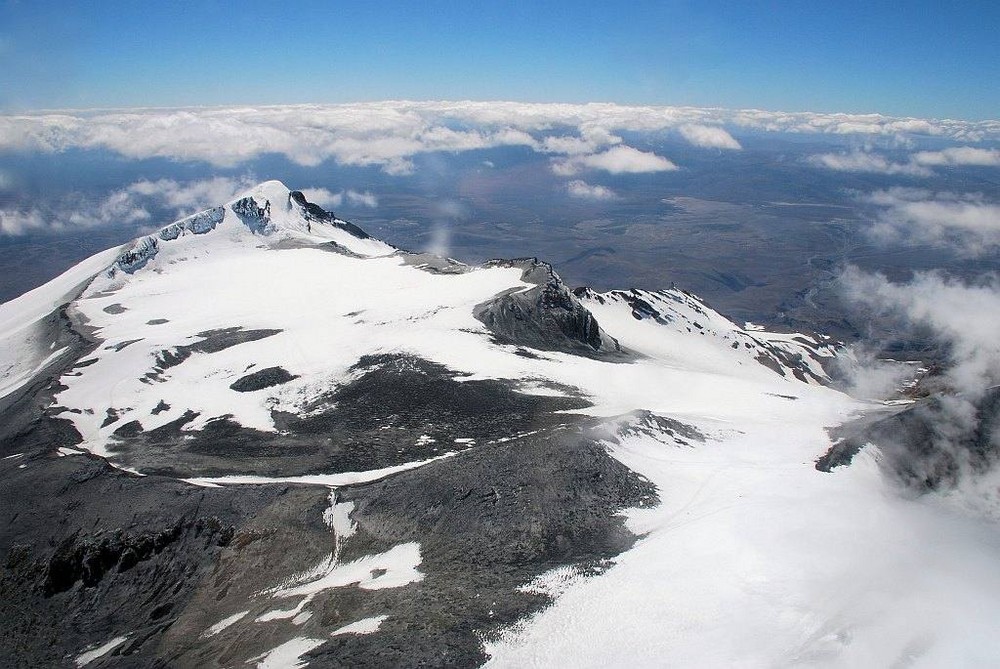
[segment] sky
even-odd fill
[[[382,100],[493,100],[711,106],[791,111],[868,112],[931,118],[992,119],[1000,115],[1000,2],[761,2],[675,1],[619,3],[557,0],[537,3],[455,2],[221,2],[71,2],[0,0],[0,110],[8,113],[42,109],[253,104],[330,103]]]

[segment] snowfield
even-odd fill
[[[814,464],[832,445],[827,430],[871,408],[825,385],[822,361],[836,352],[821,339],[738,327],[683,290],[584,292],[579,300],[632,357],[614,362],[547,350],[524,356],[517,346],[498,342],[472,312],[499,293],[532,289],[516,267],[469,268],[442,273],[415,265],[389,245],[307,217],[280,183],[267,181],[209,218],[184,220],[138,243],[126,255],[119,248],[93,257],[45,286],[0,307],[0,397],[25,384],[63,352],[39,350],[33,328],[86,282],[68,312],[100,341],[94,352],[63,376],[55,402],[84,439],[79,448],[115,462],[116,429],[134,420],[145,433],[174,423],[193,433],[223,416],[246,428],[275,432],[274,412],[303,413],[332,388],[353,380],[352,366],[367,354],[406,353],[463,374],[462,380],[505,379],[531,395],[576,394],[592,403],[580,412],[608,420],[640,409],[690,425],[706,436],[705,443],[680,442],[668,435],[634,434],[606,441],[610,455],[657,486],[661,504],[627,512],[627,526],[642,538],[600,576],[584,578],[563,569],[524,587],[556,595],[555,604],[485,642],[490,667],[786,667],[930,667],[991,666],[1000,658],[1000,636],[993,631],[1000,612],[1000,536],[994,524],[931,495],[913,499],[893,487],[880,468],[877,448],[866,447],[851,466],[823,474]],[[307,623],[310,603],[324,590],[353,584],[362,589],[397,588],[422,580],[420,545],[410,542],[342,564],[338,544],[353,532],[353,503],[338,504],[335,491],[325,518],[339,542],[327,560],[266,594],[276,602],[252,624]],[[201,486],[274,483],[337,486],[372,481],[449,457],[442,456],[367,472],[278,477],[245,474],[188,479]],[[258,667],[306,666],[305,654],[331,641],[299,635],[252,659]],[[289,380],[245,393],[231,387],[246,375],[275,366],[287,371]],[[387,617],[377,615],[338,628],[332,635],[373,635]],[[214,638],[249,615],[246,610],[223,619],[202,633]],[[122,636],[75,659],[81,667],[124,642]],[[217,347],[220,334],[247,336]],[[455,444],[486,448],[458,435]]]

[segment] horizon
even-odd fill
[[[762,7],[730,2],[637,2],[625,12],[594,2],[510,8],[494,2],[473,7],[442,0],[418,8],[388,3],[335,7],[308,0],[276,9],[263,2],[246,3],[236,12],[223,3],[205,3],[184,8],[102,4],[93,6],[6,2],[0,11],[0,111],[11,113],[34,110],[164,108],[290,104],[328,104],[391,100],[561,101],[574,104],[601,99],[624,105],[684,106],[988,120],[1000,109],[1000,93],[990,83],[1000,79],[1000,50],[995,35],[1000,9],[995,3],[975,2],[944,8],[933,2],[912,3],[903,10],[888,3],[846,2],[830,8],[775,3]]]

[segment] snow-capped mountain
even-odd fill
[[[872,447],[861,447],[850,466],[820,472],[815,465],[832,447],[828,429],[873,409],[831,388],[825,368],[838,349],[822,336],[739,327],[684,290],[570,290],[550,265],[535,259],[495,260],[480,266],[395,249],[271,180],[224,205],[190,216],[118,249],[96,255],[40,288],[0,306],[0,493],[6,501],[0,656],[9,665],[124,666],[643,666],[887,666],[902,662],[932,666],[1000,651],[979,615],[1000,592],[989,568],[1000,548],[968,518],[893,494]],[[924,545],[954,539],[948,562],[928,576]]]

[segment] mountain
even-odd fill
[[[0,485],[3,567],[0,583],[0,662],[5,666],[172,667],[379,666],[846,665],[926,662],[999,649],[976,615],[1000,594],[988,560],[998,549],[971,519],[940,521],[942,509],[891,494],[875,447],[859,446],[849,467],[816,469],[833,442],[827,429],[873,408],[833,389],[826,371],[839,349],[822,335],[773,333],[735,324],[683,289],[597,291],[566,286],[552,266],[531,257],[478,265],[396,249],[271,180],[232,201],[90,258],[44,286],[0,306]],[[939,578],[922,572],[925,542],[958,537]],[[944,592],[961,606],[933,606]]]

